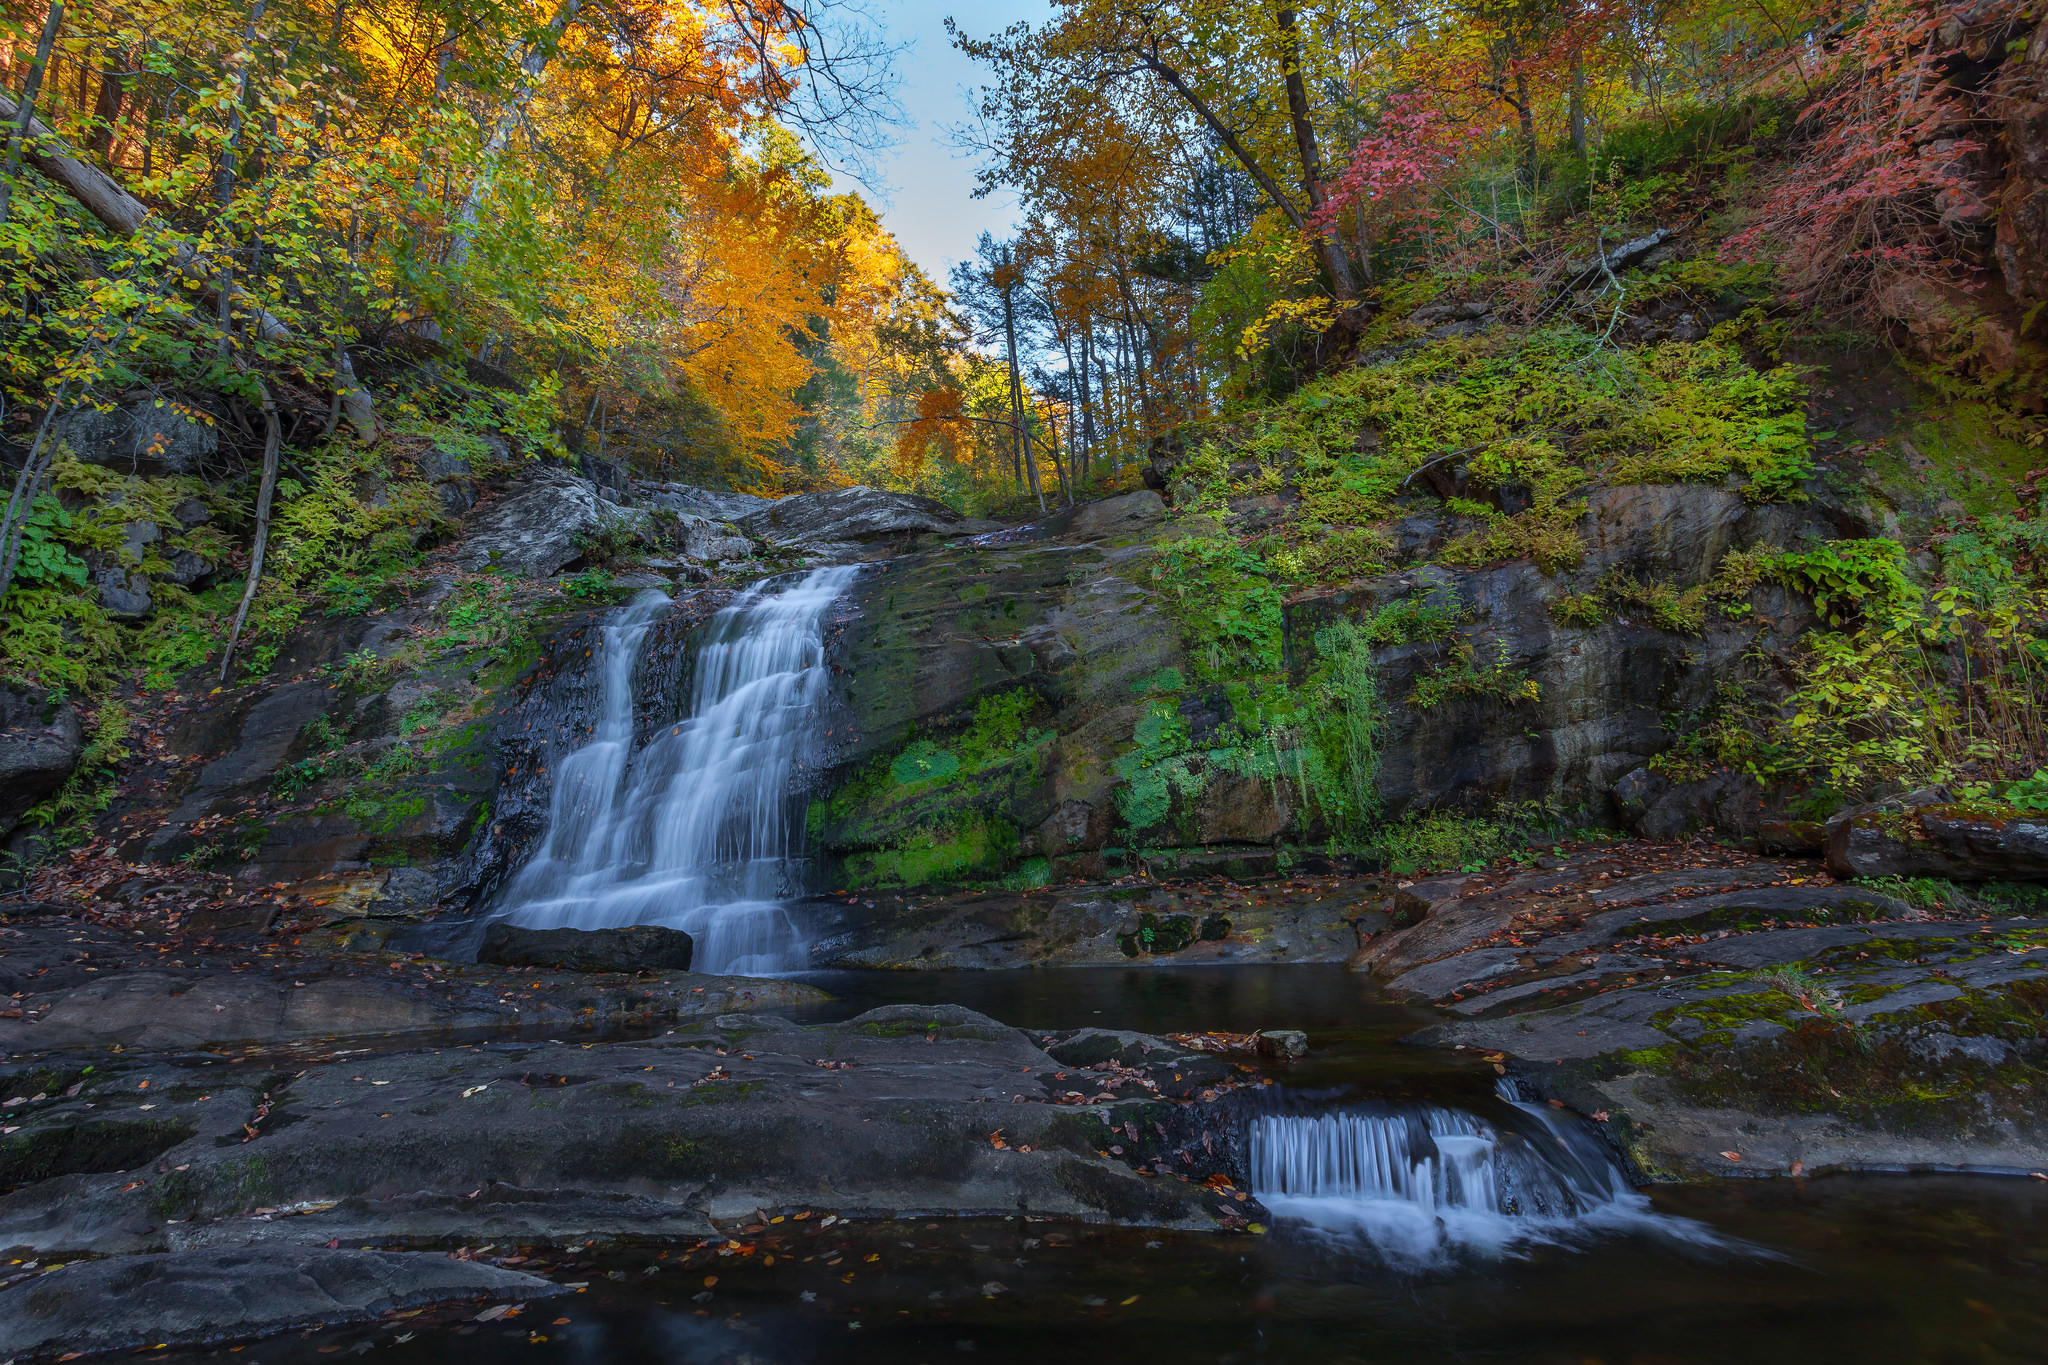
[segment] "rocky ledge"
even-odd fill
[[[1207,1139],[1209,1118],[1233,1091],[1258,1082],[1246,1064],[1161,1039],[1099,1031],[1032,1036],[957,1006],[893,1006],[820,1027],[762,1015],[727,1014],[654,1036],[593,1043],[503,1041],[375,1053],[360,1048],[276,1055],[99,1054],[89,1067],[62,1060],[10,1068],[7,1133],[0,1156],[0,1245],[50,1255],[149,1253],[265,1243],[413,1245],[454,1238],[547,1243],[589,1238],[713,1236],[720,1222],[792,1207],[852,1214],[1048,1215],[1187,1229],[1245,1225],[1248,1206],[1221,1202],[1197,1180],[1217,1172],[1226,1144]]]
[[[1830,1169],[1975,1169],[2028,1172],[2048,1167],[2048,1117],[2041,1100],[2048,1077],[2048,904],[2028,913],[1956,892],[1948,902],[1917,905],[1867,885],[1837,883],[1820,867],[1696,849],[1708,866],[1659,867],[1636,845],[1555,858],[1534,870],[1426,879],[1400,891],[1412,924],[1378,936],[1357,956],[1397,997],[1437,1005],[1451,1017],[1408,1039],[1426,1045],[1483,1050],[1542,1092],[1611,1125],[1617,1140],[1649,1177],[1815,1173]]]

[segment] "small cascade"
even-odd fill
[[[1458,1253],[1501,1255],[1521,1245],[1565,1242],[1602,1232],[1649,1231],[1700,1244],[1719,1244],[1714,1234],[1689,1220],[1657,1215],[1582,1120],[1518,1100],[1506,1084],[1499,1122],[1459,1109],[1422,1105],[1363,1107],[1330,1114],[1265,1114],[1254,1120],[1247,1138],[1254,1192],[1276,1216],[1328,1235],[1364,1240],[1389,1261],[1427,1265]]]
[[[696,939],[695,966],[705,972],[772,972],[800,967],[804,945],[782,902],[798,890],[803,833],[801,800],[790,791],[798,757],[827,688],[823,627],[825,614],[859,570],[842,566],[761,582],[735,598],[703,627],[693,656],[693,684],[686,712],[635,751],[634,676],[648,633],[671,604],[660,592],[648,591],[620,610],[602,630],[599,717],[590,740],[557,764],[546,836],[530,861],[507,884],[494,913],[524,927],[593,929],[653,923],[684,929]]]

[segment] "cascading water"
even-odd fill
[[[1727,1245],[1701,1224],[1654,1213],[1599,1142],[1579,1121],[1521,1101],[1504,1084],[1501,1095],[1515,1123],[1492,1123],[1470,1112],[1434,1106],[1388,1106],[1319,1114],[1265,1114],[1252,1121],[1247,1148],[1254,1191],[1276,1216],[1330,1235],[1362,1239],[1391,1261],[1410,1264],[1431,1264],[1459,1252],[1499,1255],[1519,1245],[1562,1242],[1601,1232],[1652,1232],[1700,1245]]]
[[[643,592],[602,629],[600,716],[591,739],[557,764],[546,838],[500,896],[497,915],[526,927],[594,929],[660,923],[692,934],[698,971],[768,973],[801,966],[803,939],[781,903],[794,892],[802,841],[802,813],[790,787],[799,751],[827,687],[822,619],[859,570],[846,567],[763,581],[734,599],[703,627],[694,657],[694,683],[687,713],[634,751],[633,676],[649,631],[671,604],[659,591]]]

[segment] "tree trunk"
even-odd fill
[[[4,166],[0,166],[0,225],[7,221],[13,185],[20,169],[25,147],[35,125],[34,110],[56,35],[60,27],[64,11],[62,0],[52,0],[28,74],[19,111],[6,116],[13,128],[9,136]]]
[[[1281,34],[1281,55],[1289,116],[1301,166],[1301,185],[1310,206],[1310,216],[1322,208],[1327,198],[1323,169],[1308,105],[1305,83],[1300,68],[1300,38],[1294,10],[1283,5],[1275,14]],[[1357,285],[1335,224],[1330,224],[1316,234],[1316,251],[1331,281],[1333,295],[1341,303],[1357,298]]]
[[[537,83],[569,23],[574,20],[582,0],[562,0],[541,39],[528,49],[521,63],[521,77],[510,99],[504,105],[483,146],[479,172],[472,180],[452,226],[447,261],[457,267],[467,262],[472,252],[476,226],[492,184],[496,164],[516,129]]]
[[[238,639],[258,587],[266,551],[281,451],[281,423],[270,389],[258,381],[266,427],[265,446],[256,510],[256,519],[251,557],[244,590],[232,623],[221,666],[220,681],[226,683]]]
[[[1009,388],[1017,462],[1028,472],[1030,491],[1037,499],[1042,513],[1046,509],[1035,458],[1024,422],[1024,408],[1019,370],[1013,300],[1014,276],[1009,273],[1009,253],[1006,247],[1004,255],[1005,277],[1002,286]]]
[[[1574,154],[1583,159],[1587,153],[1588,147],[1585,99],[1585,73],[1583,53],[1574,53],[1572,67],[1568,114],[1570,143]]]
[[[40,145],[28,155],[40,171],[61,185],[112,230],[127,235],[136,234],[151,217],[149,210],[102,171],[71,155],[48,128],[30,116],[28,136]],[[358,383],[345,353],[337,351],[336,387],[349,420],[366,440],[375,439],[378,429],[373,398]],[[274,344],[287,345],[296,339],[283,323],[245,297],[239,301],[252,313],[251,321],[260,336]],[[211,281],[212,271],[189,243],[179,243],[173,257],[180,273],[193,280]],[[22,113],[8,96],[0,95],[0,120],[12,120]]]

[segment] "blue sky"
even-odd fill
[[[1018,20],[1042,20],[1051,10],[1046,0],[870,0],[874,14],[886,24],[891,41],[911,44],[897,62],[904,122],[895,132],[897,145],[876,159],[881,184],[864,188],[842,180],[842,188],[861,188],[908,254],[943,286],[950,263],[970,256],[980,231],[1006,232],[1014,219],[1014,201],[1007,196],[973,199],[975,161],[954,147],[948,130],[971,119],[973,93],[984,71],[949,45],[943,21],[951,14],[972,36],[985,36]]]

